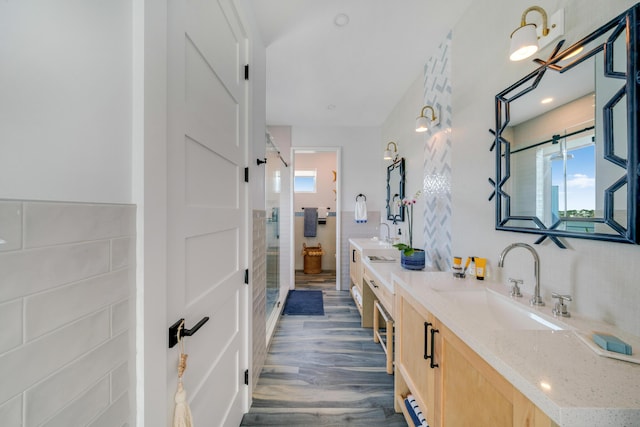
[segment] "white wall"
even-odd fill
[[[0,198],[129,203],[131,199],[131,171],[132,9],[130,1],[118,0],[103,2],[91,1],[81,2],[65,0],[56,2],[40,1],[21,2],[11,1],[0,2],[0,125]]]
[[[249,146],[250,188],[250,206],[254,209],[264,209],[265,205],[264,176],[264,166],[257,166],[256,158],[265,159],[266,141],[266,124],[265,120],[266,114],[266,50],[260,38],[253,16],[249,13],[245,13],[247,29],[251,40],[248,62],[249,66],[249,93],[250,105]],[[242,0],[238,3],[244,7],[247,0]]]
[[[0,314],[19,339],[1,350],[2,365],[14,371],[9,375],[2,375],[5,392],[16,394],[8,401],[0,399],[0,418],[17,413],[18,418],[9,418],[6,425],[68,425],[72,423],[132,424],[135,418],[134,307],[135,233],[136,207],[106,203],[132,203],[132,170],[133,10],[131,1],[35,1],[25,2],[0,2],[0,181],[0,199],[14,199],[1,205],[10,207],[11,216],[0,215],[0,234],[10,233],[11,245],[0,245],[0,261],[6,264],[0,285],[5,291],[18,284],[17,292],[0,298],[4,307],[25,307],[18,321],[4,317],[13,313],[0,309]],[[60,201],[65,203],[35,203],[31,200]],[[101,250],[82,250],[88,244]]]
[[[336,152],[321,152],[317,153],[295,153],[295,170],[316,170],[316,193],[294,193],[294,211],[301,212],[302,208],[308,206],[319,208],[318,213],[324,215],[329,207],[329,212],[335,213],[336,203],[336,197],[335,190],[336,184],[333,180],[333,173],[336,169]]]
[[[329,128],[315,127],[296,127],[292,127],[292,146],[297,148],[302,147],[342,147],[342,171],[341,206],[343,211],[354,211],[355,197],[361,193],[367,195],[367,207],[369,211],[381,211],[385,205],[385,197],[379,190],[385,188],[385,178],[378,173],[382,161],[383,149],[379,149],[380,131],[378,127],[333,127]]]
[[[389,140],[397,143],[400,156],[405,158],[406,183],[405,188],[405,197],[412,197],[417,191],[422,189],[423,183],[425,134],[415,132],[415,122],[423,106],[423,82],[422,73],[420,73],[385,121],[382,127],[382,138],[378,150],[381,154],[385,149]],[[414,206],[413,247],[425,249],[424,228],[424,219],[422,213],[424,209],[424,197]],[[396,228],[402,228],[402,236],[408,236],[407,227],[407,220],[394,226],[391,221],[386,221],[390,226],[392,234],[397,235]],[[391,161],[384,161],[378,173],[386,179],[386,170]],[[386,183],[376,191],[383,197],[383,209],[385,208],[386,190]],[[381,217],[386,219],[386,209]]]
[[[487,200],[492,191],[487,179],[494,176],[494,153],[488,150],[494,137],[487,131],[494,126],[494,95],[537,67],[532,62],[512,63],[507,58],[509,33],[517,26],[524,6],[507,0],[498,0],[487,7],[487,2],[473,2],[453,30],[451,79],[453,91],[452,124],[452,197],[453,204],[452,233],[453,252],[457,255],[488,257],[490,279],[505,283],[508,277],[524,278],[526,292],[532,293],[534,281],[531,256],[525,251],[515,251],[507,256],[504,269],[497,269],[497,262],[502,249],[509,244],[518,241],[533,244],[538,236],[494,230],[494,203]],[[551,292],[570,293],[574,298],[569,310],[613,324],[636,335],[640,335],[640,319],[636,308],[640,305],[640,288],[637,284],[640,273],[640,246],[575,239],[563,239],[569,248],[564,251],[548,240],[535,247],[541,257],[541,284],[543,297],[549,302]],[[423,104],[422,74],[409,88],[382,126],[378,151],[382,151],[389,140],[398,141],[401,155],[407,159],[407,194],[412,194],[414,182],[422,182],[424,139],[414,132],[414,122]],[[573,1],[544,1],[539,4],[551,13],[561,7],[565,8],[565,36],[568,46],[635,3],[631,1],[589,2],[589,7],[584,7],[585,2]],[[549,55],[551,46],[539,52],[542,59]],[[377,173],[382,177],[387,169],[381,164]],[[423,238],[414,232],[414,247],[417,237]],[[378,190],[382,199],[384,191]],[[415,216],[422,221],[422,214]]]
[[[489,270],[494,279],[505,282],[508,276],[525,279],[525,291],[531,293],[533,289],[532,259],[526,251],[515,251],[508,255],[503,272],[496,267],[501,250],[510,243],[518,241],[533,244],[537,236],[494,230],[494,203],[486,201],[492,190],[486,179],[494,176],[494,153],[488,151],[493,139],[487,130],[494,126],[494,95],[536,67],[532,62],[511,63],[507,57],[509,34],[518,24],[523,7],[522,3],[500,0],[487,7],[487,2],[473,2],[453,30],[452,65],[453,99],[453,180],[452,184],[453,204],[453,247],[456,254],[488,257]],[[640,246],[575,239],[564,239],[569,249],[562,250],[548,240],[535,247],[541,258],[541,284],[543,297],[548,300],[552,291],[571,294],[574,299],[569,310],[612,323],[629,332],[640,335],[640,324],[637,308],[640,304],[640,290],[637,279],[640,275]],[[631,6],[635,2],[625,0],[589,1],[587,8],[584,1],[542,1],[538,4],[551,13],[561,7],[565,8],[565,37],[569,45]],[[549,55],[551,46],[540,51],[539,57],[545,58]]]
[[[336,209],[338,217],[337,222],[340,228],[340,241],[335,243],[340,252],[340,260],[336,259],[337,266],[340,270],[338,281],[341,289],[349,290],[349,274],[348,239],[352,237],[376,236],[379,232],[380,211],[384,209],[385,203],[385,175],[378,174],[382,163],[383,150],[379,149],[380,131],[379,127],[311,127],[297,126],[292,128],[291,135],[292,146],[297,148],[310,147],[342,147],[338,168],[339,202]],[[368,223],[354,223],[355,197],[361,193],[367,196]]]
[[[302,270],[304,266],[304,258],[302,254],[303,242],[308,248],[321,245],[324,253],[321,259],[321,270],[336,270],[336,264],[336,195],[335,191],[337,182],[333,180],[333,173],[336,169],[337,156],[335,152],[320,152],[316,153],[295,153],[295,170],[315,170],[317,174],[316,179],[316,193],[294,193],[294,212],[296,213],[294,225],[294,253],[295,258],[294,270]],[[317,207],[318,218],[325,218],[326,224],[317,224],[317,232],[315,237],[304,237],[304,207]]]

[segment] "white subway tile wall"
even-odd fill
[[[351,255],[349,248],[349,238],[361,238],[378,236],[381,219],[382,217],[380,211],[368,211],[368,223],[358,223],[354,221],[354,211],[341,211],[341,234],[340,238],[341,250],[341,265],[340,290],[350,290],[350,279],[349,272]]]
[[[18,395],[0,406],[0,417],[7,426],[22,426],[22,395]]]
[[[251,371],[252,375],[251,382],[253,388],[256,385],[265,362],[267,353],[266,336],[266,330],[265,326],[266,320],[266,251],[267,247],[266,234],[266,212],[263,210],[253,210],[253,246],[252,253],[253,265],[250,280],[253,289],[252,302],[253,315],[252,350],[253,363]]]
[[[22,244],[22,205],[18,202],[4,202],[0,204],[0,225],[3,225],[0,229],[0,252],[20,249]]]
[[[130,375],[133,352],[130,346],[133,321],[131,317],[135,283],[135,206],[125,205],[19,201],[0,201],[0,356],[0,419],[5,426],[121,426],[130,423]]]

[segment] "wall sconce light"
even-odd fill
[[[392,160],[395,162],[398,156],[397,148],[397,144],[392,141],[387,144],[386,149],[384,152],[384,160]],[[391,150],[391,145],[393,145],[393,153]]]
[[[564,9],[561,9],[552,16],[549,20],[544,9],[538,6],[531,6],[524,11],[521,17],[520,27],[513,31],[510,37],[510,52],[509,57],[511,61],[519,61],[529,57],[558,37],[562,35],[564,30]],[[526,18],[527,14],[533,11],[540,13],[542,17],[542,25],[540,29],[533,23],[527,23]]]
[[[430,122],[434,126],[439,124],[439,117],[436,116],[435,109],[430,106],[424,106],[421,111],[420,116],[416,120],[416,126],[415,128],[416,132],[427,132]],[[431,118],[425,116],[425,112],[428,108],[431,112]]]

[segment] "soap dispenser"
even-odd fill
[[[471,263],[468,274],[471,276],[475,277],[476,275],[476,266],[475,257],[471,257]]]

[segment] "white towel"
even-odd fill
[[[362,307],[362,303],[363,303],[361,294],[360,293],[359,289],[355,286],[354,285],[351,289],[355,299],[356,299],[360,307]]]
[[[359,198],[356,202],[355,207],[355,221],[358,223],[366,223],[367,221],[367,211],[366,202],[363,198]]]
[[[424,415],[417,404],[414,397],[410,394],[407,395],[407,400],[412,408],[413,408],[414,413],[418,419],[421,424],[421,427],[429,427],[425,417]]]

